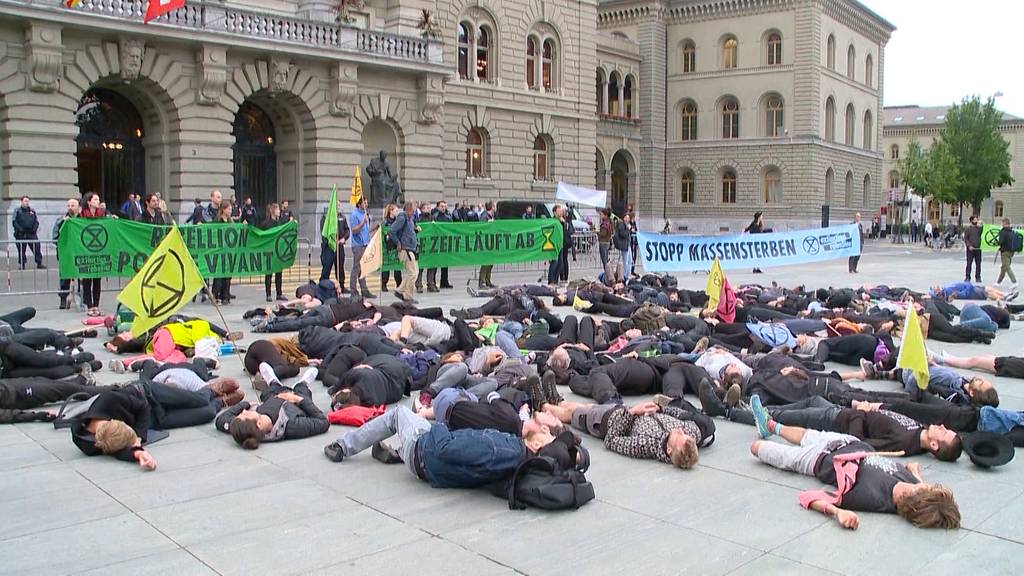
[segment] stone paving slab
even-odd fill
[[[787,574],[1019,574],[1024,568],[1024,459],[995,470],[978,470],[965,458],[954,464],[919,456],[926,477],[952,486],[961,507],[964,528],[955,532],[917,530],[896,516],[863,514],[858,532],[843,531],[833,521],[798,507],[797,491],[821,486],[813,479],[784,473],[760,464],[749,454],[754,428],[717,420],[716,443],[701,453],[700,464],[690,472],[610,454],[596,441],[585,439],[593,460],[588,476],[596,488],[598,500],[573,513],[509,511],[506,502],[483,491],[432,490],[401,466],[382,466],[365,453],[338,465],[324,459],[321,447],[348,429],[337,426],[321,437],[265,445],[255,452],[244,451],[210,425],[177,431],[151,448],[160,468],[151,474],[110,458],[86,458],[71,443],[67,432],[39,422],[0,427],[0,510],[7,522],[0,530],[0,574],[206,575],[213,574],[532,574]],[[767,270],[765,275],[730,270],[729,281],[844,286],[860,283],[898,283],[917,289],[960,278],[962,256],[869,244],[858,276],[846,274],[845,261]],[[1015,323],[990,345],[928,343],[930,348],[957,354],[1022,354],[1024,323]],[[28,303],[42,307],[34,324],[70,329],[77,326],[82,314],[44,308],[53,296],[35,298],[0,297],[0,311]],[[458,291],[420,295],[421,306],[461,307],[481,304],[461,290],[468,276],[462,269],[452,275]],[[246,308],[262,304],[262,288],[238,287],[239,302],[222,308],[231,328],[245,330],[247,343],[254,338],[239,317]],[[991,377],[1006,408],[1024,409],[1023,381]],[[244,379],[239,359],[227,355],[219,374]],[[496,282],[532,282],[538,273],[494,273]],[[702,290],[707,274],[678,274],[681,286]],[[212,319],[219,318],[211,306],[194,304],[184,311]],[[103,384],[122,382],[130,377],[102,370],[96,375]],[[101,360],[110,358],[97,338],[84,346]],[[321,408],[329,405],[324,387],[314,386],[314,399]],[[872,382],[864,387],[896,390],[895,383]],[[995,269],[986,261],[985,278],[994,279]],[[103,294],[108,309],[113,295]]]

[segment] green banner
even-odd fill
[[[991,252],[998,251],[998,236],[1001,229],[1001,225],[991,224],[984,224],[983,226],[981,244],[982,251]],[[1024,230],[1014,228],[1018,235],[1024,236]]]
[[[200,225],[183,225],[178,228],[201,274],[206,278],[258,276],[282,271],[292,266],[296,256],[298,223],[294,221],[266,230],[246,224],[211,223]],[[132,277],[159,244],[169,227],[150,225],[123,219],[94,219],[76,218],[65,221],[60,230],[58,249],[61,278]]]
[[[420,230],[417,234],[419,242],[419,265],[420,269],[448,267],[464,267],[536,261],[551,261],[562,247],[562,227],[556,219],[533,219],[529,220],[496,220],[488,222],[426,222],[419,224]],[[390,271],[403,269],[396,250],[384,250],[383,270]]]

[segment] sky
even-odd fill
[[[926,106],[946,105],[959,101],[965,96],[976,94],[984,98],[1002,91],[1003,96],[996,99],[996,108],[1019,117],[1024,117],[1024,9],[1023,0],[859,0],[866,6],[894,25],[896,29],[885,49],[884,106],[916,104]]]

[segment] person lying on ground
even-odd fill
[[[403,462],[412,474],[436,488],[476,488],[486,486],[509,478],[521,462],[530,454],[539,452],[555,442],[565,444],[573,440],[553,437],[549,432],[535,431],[522,438],[495,430],[466,428],[451,431],[445,424],[432,424],[403,406],[398,406],[355,430],[344,433],[334,442],[324,448],[325,457],[334,462],[341,462],[371,447],[375,458],[388,463]],[[381,442],[394,435],[398,436],[400,447],[396,450],[386,446]],[[552,456],[571,453],[567,449],[551,451]],[[574,467],[575,462],[559,462],[566,468]]]
[[[854,379],[868,380],[872,379],[898,381],[902,383],[907,393],[913,398],[920,399],[925,393],[934,395],[954,404],[999,407],[999,396],[993,384],[981,377],[966,378],[951,369],[941,366],[933,366],[929,368],[929,377],[927,388],[923,390],[919,388],[913,371],[904,369],[883,370],[869,362],[863,360],[860,372],[846,374],[844,379]]]
[[[447,388],[439,393],[434,399],[432,406],[418,408],[417,415],[447,426],[451,430],[468,429],[491,429],[522,437],[538,432],[548,433],[557,438],[564,430],[562,423],[552,414],[543,410],[531,410],[526,393],[515,389],[510,395],[494,391],[481,398],[469,391],[457,388]]]
[[[1015,289],[1005,292],[993,286],[988,286],[966,282],[956,282],[943,285],[934,285],[928,293],[934,298],[940,298],[948,302],[959,299],[964,300],[982,300],[1011,301],[1017,298],[1019,292]]]
[[[1024,379],[1024,357],[983,355],[967,357],[955,357],[943,351],[940,355],[929,355],[929,362],[938,365],[986,372],[1001,377]]]
[[[248,374],[260,377],[253,383],[257,390],[266,385],[258,371],[260,363],[268,363],[279,378],[288,378],[297,376],[302,367],[311,365],[310,359],[298,348],[298,338],[294,336],[290,338],[272,338],[268,340],[258,340],[250,344],[246,351],[243,363],[243,367]]]
[[[151,381],[171,387],[194,392],[199,392],[205,389],[209,389],[227,406],[235,405],[244,399],[244,393],[235,379],[226,377],[216,377],[211,373],[209,364],[202,358],[197,358],[190,362],[177,364],[173,363],[158,363],[152,360],[146,360],[141,367],[139,378],[144,381]]]
[[[315,380],[316,369],[308,368],[297,381],[290,385],[283,384],[269,365],[264,363],[258,367],[269,387],[260,394],[260,404],[253,406],[248,402],[242,402],[220,412],[216,417],[215,425],[217,430],[231,435],[235,442],[245,449],[256,450],[261,443],[291,439],[299,439],[326,433],[330,426],[326,416],[313,402],[309,384]]]
[[[42,377],[57,380],[80,374],[87,380],[92,379],[92,372],[99,370],[102,365],[92,353],[82,352],[71,354],[58,353],[54,350],[38,351],[7,337],[0,337],[0,376],[7,378]]]
[[[853,407],[863,411],[884,410],[898,413],[928,425],[941,425],[957,432],[967,432],[984,431],[1007,436],[1015,447],[1024,447],[1024,411],[1016,411],[984,406],[980,407],[956,405],[934,397],[933,400],[925,402],[893,401],[882,403],[863,402],[853,401]]]
[[[408,365],[392,355],[374,355],[368,356],[360,349],[353,347],[346,347],[338,352],[329,366],[319,374],[332,398],[332,408],[337,409],[347,406],[376,406],[392,404],[397,402],[409,392],[411,371]]]
[[[843,528],[857,529],[861,522],[856,512],[898,513],[916,527],[955,529],[960,527],[960,512],[951,490],[941,485],[924,483],[919,463],[902,464],[875,453],[871,445],[852,436],[831,432],[823,432],[769,422],[769,433],[779,436],[791,445],[760,439],[751,444],[751,453],[762,462],[776,468],[818,478],[821,482],[837,486],[836,492],[808,491],[800,493],[801,505],[835,518]]]
[[[316,307],[306,309],[300,317],[278,317],[274,315],[263,317],[255,316],[249,321],[253,323],[253,332],[261,333],[270,332],[285,332],[298,331],[304,328],[313,326],[336,327],[347,321],[365,319],[379,320],[380,316],[370,300],[351,300],[339,301],[331,298],[327,303]]]
[[[13,423],[5,421],[6,417],[16,417],[9,411],[29,411],[45,405],[63,401],[76,394],[85,394],[89,396],[93,396],[111,388],[104,386],[97,386],[91,381],[80,375],[56,380],[43,377],[5,378],[0,378],[0,423]]]
[[[843,408],[823,398],[815,396],[788,405],[764,406],[761,413],[758,408],[760,400],[757,395],[751,397],[751,422],[757,426],[763,439],[771,436],[769,422],[821,431],[848,434],[866,442],[879,451],[901,451],[907,456],[928,452],[941,461],[956,461],[962,453],[962,444],[956,432],[941,425],[926,425],[897,412],[882,409],[868,410],[872,403],[853,401],[854,408]],[[766,414],[770,420],[764,421],[757,418],[758,414]],[[738,417],[732,421],[742,421]]]

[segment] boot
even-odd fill
[[[712,417],[719,416],[726,416],[728,412],[728,408],[715,391],[715,386],[710,379],[705,378],[700,381],[698,388],[698,396],[701,402],[702,411],[707,415]]]
[[[542,388],[548,403],[555,405],[560,404],[564,399],[558,391],[556,384],[556,376],[554,372],[549,370],[544,373],[542,380]]]
[[[514,386],[518,389],[526,393],[530,398],[530,406],[533,411],[540,411],[546,402],[546,398],[542,387],[540,378],[534,374],[524,379],[520,379]]]

